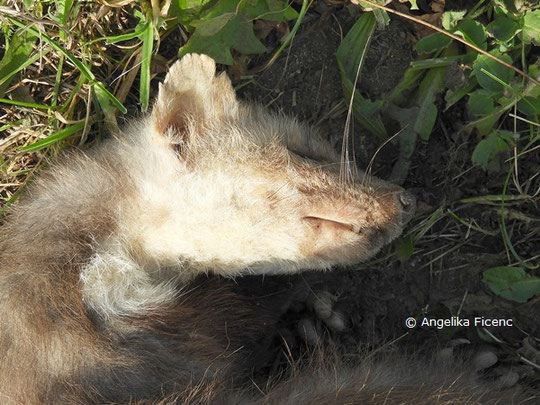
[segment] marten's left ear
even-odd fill
[[[163,84],[160,84],[158,96],[153,108],[151,119],[153,124],[159,133],[164,134],[168,133],[174,136],[183,136],[190,122],[203,126],[209,123],[224,119],[236,115],[238,104],[235,94],[229,79],[224,72],[216,77],[215,63],[209,56],[196,54],[188,54],[170,68]]]

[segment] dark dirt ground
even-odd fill
[[[471,344],[472,351],[477,350],[486,343],[486,333],[473,327],[452,327],[441,329],[422,327],[407,329],[404,321],[409,317],[448,318],[452,316],[513,319],[515,327],[486,328],[503,343],[493,346],[499,356],[499,364],[517,364],[518,351],[539,364],[540,352],[536,350],[525,351],[524,346],[539,345],[540,329],[540,298],[533,299],[524,304],[517,304],[493,294],[482,281],[482,271],[490,267],[508,265],[508,258],[499,228],[498,206],[459,203],[462,198],[501,193],[507,165],[501,171],[488,174],[479,168],[472,168],[470,156],[477,141],[475,137],[459,132],[468,117],[463,101],[443,115],[439,113],[436,129],[428,141],[418,143],[408,175],[403,186],[414,191],[418,199],[418,211],[408,229],[416,229],[438,208],[444,213],[437,221],[415,244],[413,256],[403,263],[396,259],[392,245],[370,262],[353,269],[339,269],[326,273],[305,273],[292,281],[306,284],[315,291],[327,290],[339,297],[337,307],[347,315],[348,331],[340,333],[328,332],[346,356],[354,356],[360,348],[371,347],[392,351],[398,346],[407,349],[423,347],[430,351],[465,337]],[[344,100],[335,55],[342,36],[354,21],[345,9],[327,13],[325,9],[310,13],[289,50],[285,51],[273,66],[256,76],[254,81],[240,90],[241,98],[258,101],[272,109],[280,110],[319,126],[333,144],[340,150],[347,110]],[[362,92],[374,99],[393,89],[414,56],[410,24],[393,19],[387,30],[376,32],[367,55],[359,86]],[[510,220],[505,224],[511,231],[518,250],[525,258],[540,254],[540,230],[518,220]],[[380,142],[353,125],[356,161],[361,168],[366,166]],[[374,174],[383,178],[389,174],[398,154],[398,145],[389,144],[376,158]],[[521,177],[526,178],[539,171],[539,154],[535,153],[520,162]],[[492,234],[487,235],[459,223],[446,212],[448,207]],[[540,213],[538,205],[522,204],[511,208],[538,220]],[[267,55],[253,61],[253,68],[264,65]],[[297,314],[284,318],[290,325],[297,321]],[[395,339],[400,341],[396,344],[387,344]]]
[[[507,252],[500,231],[499,205],[459,202],[464,198],[501,193],[508,166],[502,162],[502,170],[487,173],[471,164],[470,156],[478,141],[474,135],[459,130],[469,119],[464,100],[438,117],[435,131],[427,141],[418,141],[411,165],[403,186],[414,192],[418,200],[417,214],[404,233],[417,235],[434,212],[441,212],[432,226],[415,242],[413,256],[401,263],[395,255],[395,244],[386,248],[371,261],[350,269],[336,269],[330,272],[309,272],[290,278],[273,278],[279,291],[295,290],[297,285],[317,292],[327,291],[338,296],[336,307],[347,317],[347,330],[339,333],[324,329],[326,337],[336,343],[342,356],[353,358],[368,348],[389,352],[422,348],[429,352],[463,337],[471,341],[472,350],[478,350],[487,341],[479,336],[479,329],[452,327],[442,329],[419,327],[410,330],[404,325],[407,317],[468,318],[478,316],[514,319],[515,328],[487,328],[491,334],[503,343],[493,345],[499,354],[500,363],[517,365],[519,352],[536,364],[540,363],[540,296],[522,305],[494,295],[482,281],[482,272],[489,267],[509,265],[514,260]],[[259,73],[276,48],[277,39],[270,36],[267,42],[269,52],[251,60],[248,73],[253,73],[253,80],[236,82],[241,98],[257,101],[275,110],[280,110],[319,127],[337,149],[341,149],[348,104],[344,99],[335,54],[342,38],[355,20],[345,8],[329,8],[319,1],[308,13],[292,44],[269,69]],[[391,90],[398,82],[414,56],[414,30],[411,24],[394,19],[385,30],[376,32],[367,55],[359,86],[363,94],[375,99]],[[507,204],[506,226],[518,253],[526,259],[540,255],[540,228],[538,224],[540,210],[537,202]],[[381,142],[361,130],[353,124],[354,153],[359,167],[365,169]],[[533,179],[528,185],[530,195],[540,186],[540,162],[540,149],[520,158],[519,179]],[[389,143],[374,159],[373,175],[387,179],[399,153],[398,144]],[[161,64],[157,59],[153,71],[166,71],[166,61],[175,59],[181,39],[172,35],[160,45]],[[290,310],[283,318],[284,335],[293,330],[303,314]],[[126,100],[129,112],[126,119],[139,115],[136,93]],[[475,226],[470,227],[458,222],[447,213],[450,208]],[[298,336],[288,336],[287,342],[292,350],[300,352],[304,346],[293,343]],[[155,91],[164,73],[151,82]],[[515,185],[511,182],[508,194],[518,194]],[[276,362],[287,363],[286,355],[280,354]],[[283,353],[281,343],[276,341],[276,352]],[[390,128],[400,129],[383,117]],[[247,279],[247,284],[261,281]],[[477,226],[486,232],[476,231]]]

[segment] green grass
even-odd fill
[[[118,7],[106,7],[96,2],[69,0],[41,0],[37,1],[0,1],[1,32],[0,87],[0,153],[2,157],[2,172],[5,179],[0,186],[0,213],[15,200],[37,167],[47,160],[42,157],[53,155],[67,144],[77,144],[109,130],[117,130],[117,119],[128,112],[126,105],[132,107],[129,113],[133,115],[148,109],[151,99],[152,79],[158,73],[165,70],[168,63],[160,54],[160,46],[163,40],[173,34],[186,40],[177,42],[179,56],[189,52],[205,52],[222,64],[233,65],[235,56],[242,54],[257,54],[267,50],[253,32],[253,23],[257,19],[277,24],[288,21],[297,22],[286,43],[290,41],[308,8],[308,1],[304,1],[300,14],[284,1],[246,0],[198,0],[165,2],[135,1],[120,2]],[[277,57],[283,50],[286,44],[273,55]],[[134,84],[139,91],[133,91]]]

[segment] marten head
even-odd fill
[[[214,61],[207,56],[191,54],[173,65],[160,89],[153,110],[144,125],[131,130],[143,136],[134,137],[142,152],[141,161],[132,163],[138,176],[135,182],[144,205],[129,207],[130,221],[126,226],[145,254],[160,262],[181,261],[186,268],[207,270],[226,275],[292,272],[303,269],[324,269],[334,265],[347,265],[367,259],[400,234],[414,212],[416,199],[400,187],[372,177],[367,180],[362,173],[354,182],[339,181],[339,157],[330,144],[321,139],[316,130],[280,114],[272,114],[257,106],[248,105],[238,101],[229,79],[223,72],[216,76]]]

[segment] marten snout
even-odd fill
[[[416,198],[410,191],[404,190],[394,195],[395,202],[396,206],[401,208],[401,219],[402,225],[407,224],[413,217],[416,210]]]

